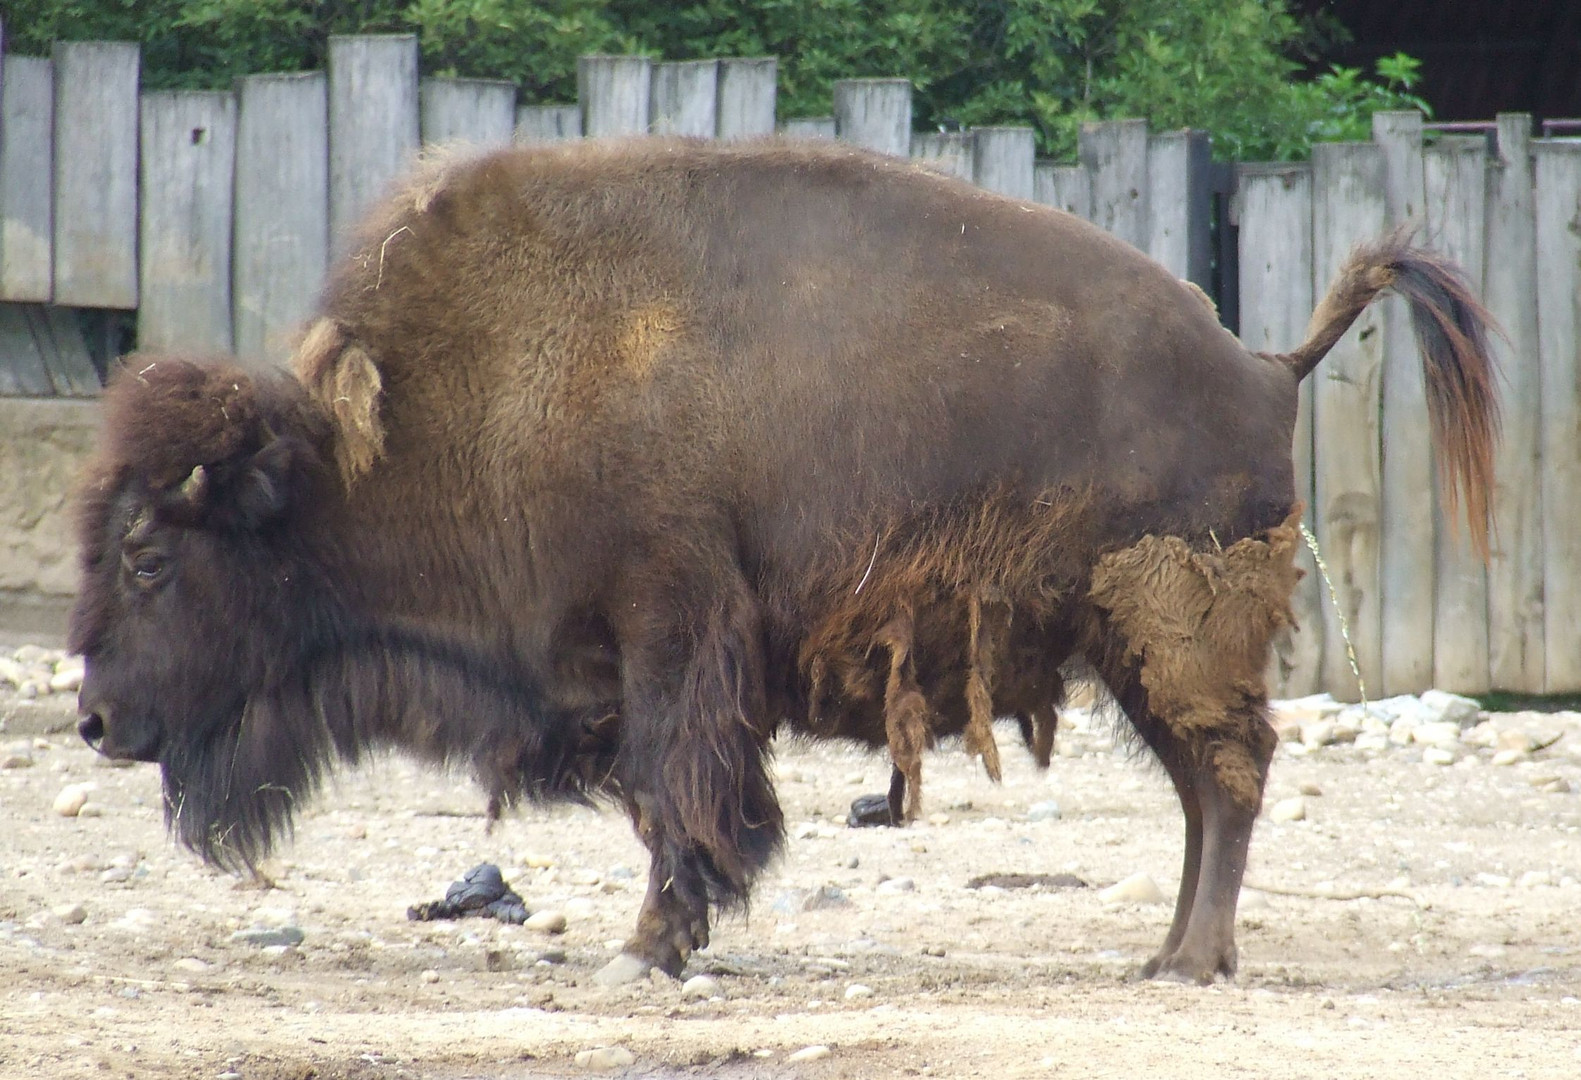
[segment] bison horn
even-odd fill
[[[205,466],[197,465],[178,488],[178,495],[185,501],[195,504],[201,500],[207,488],[208,475]]]

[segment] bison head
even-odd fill
[[[70,647],[86,658],[78,729],[87,742],[109,757],[161,763],[168,822],[182,841],[211,861],[231,866],[249,865],[268,851],[274,835],[288,823],[294,800],[315,786],[332,748],[323,721],[307,709],[280,708],[332,618],[320,560],[306,557],[299,520],[323,469],[298,399],[287,380],[262,386],[234,368],[134,356],[106,393],[107,424],[101,450],[80,501],[81,588],[70,625]]]

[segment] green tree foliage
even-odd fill
[[[419,35],[425,72],[512,79],[528,102],[574,98],[576,56],[596,52],[637,52],[670,59],[766,55],[779,56],[782,116],[827,114],[831,84],[837,78],[903,75],[914,80],[918,121],[923,127],[1018,122],[1036,125],[1045,152],[1070,157],[1083,121],[1143,115],[1159,130],[1188,126],[1211,130],[1219,157],[1244,160],[1303,157],[1313,140],[1366,137],[1373,109],[1416,107],[1417,62],[1403,55],[1382,61],[1375,77],[1341,67],[1309,80],[1297,79],[1305,33],[1283,0],[87,0],[85,0],[8,0],[5,27],[14,51],[43,53],[55,39],[109,38],[143,42],[146,84],[156,87],[222,87],[238,74],[322,67],[329,34],[407,32]]]

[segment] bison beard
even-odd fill
[[[1187,821],[1182,879],[1172,929],[1144,972],[1205,981],[1235,971],[1234,910],[1273,746],[1262,673],[1272,636],[1288,622],[1297,521],[1290,448],[1298,382],[1384,287],[1406,295],[1420,332],[1435,441],[1483,551],[1496,417],[1482,312],[1451,268],[1393,236],[1354,254],[1292,354],[1255,356],[1219,327],[1209,305],[1146,258],[1084,223],[847,147],[648,140],[515,150],[429,165],[371,216],[352,255],[339,262],[287,376],[252,378],[234,366],[134,355],[107,391],[106,433],[79,506],[83,580],[70,637],[86,660],[80,731],[105,754],[162,764],[172,831],[207,860],[241,868],[265,856],[333,764],[385,746],[472,768],[488,794],[491,820],[516,802],[603,799],[623,805],[651,855],[648,892],[626,952],[601,974],[608,982],[681,967],[708,940],[710,907],[740,903],[783,839],[781,815],[766,766],[778,730],[889,749],[895,815],[919,811],[922,751],[954,735],[997,776],[993,718],[1015,716],[1039,762],[1046,765],[1068,659],[1088,664],[1173,781]]]

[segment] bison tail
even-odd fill
[[[1411,246],[1403,228],[1353,251],[1313,314],[1306,341],[1292,352],[1275,356],[1300,379],[1309,374],[1374,298],[1388,288],[1406,299],[1422,359],[1432,437],[1436,453],[1445,464],[1438,473],[1450,516],[1464,503],[1474,548],[1485,562],[1489,556],[1494,455],[1501,423],[1495,389],[1496,371],[1488,345],[1492,318],[1475,296],[1460,270],[1442,256]]]

